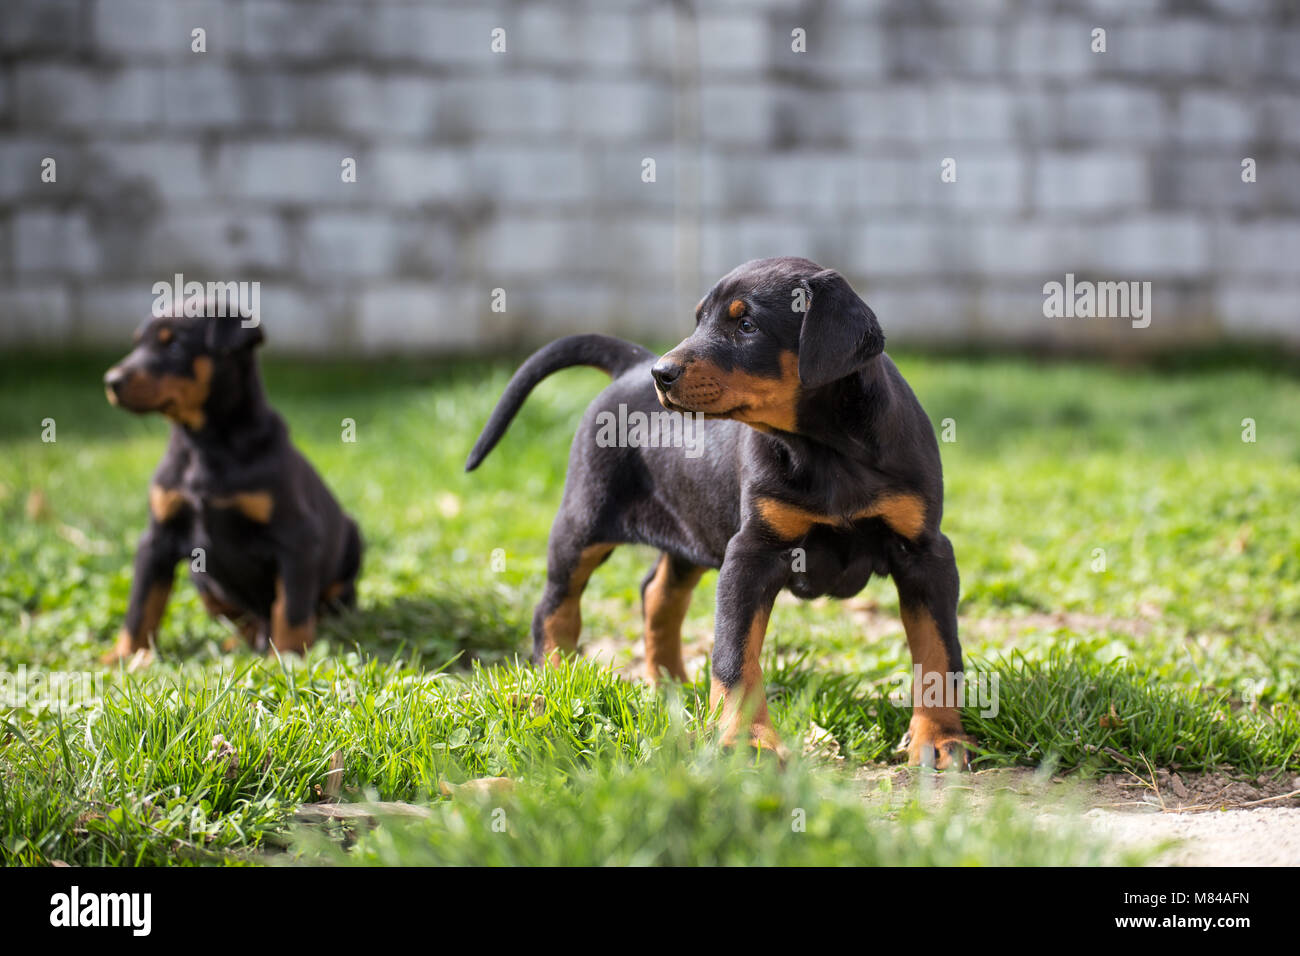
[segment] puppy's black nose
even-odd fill
[[[121,389],[127,378],[126,373],[119,368],[113,367],[104,375],[104,383],[106,387],[112,391],[115,395],[120,394]]]
[[[679,378],[684,368],[677,363],[661,359],[652,369],[652,375],[661,389],[667,389]]]

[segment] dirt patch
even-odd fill
[[[965,775],[945,774],[927,776],[923,785],[923,800],[956,788],[968,792],[976,806],[1007,794],[1049,820],[1065,815],[1078,817],[1103,839],[1127,846],[1157,849],[1154,865],[1300,866],[1300,778],[1243,780],[1220,774],[1179,774],[1161,771],[1147,781],[1122,773],[1089,780],[1073,777],[1047,779],[1032,769],[1013,768],[982,771]],[[861,769],[855,777],[864,786],[864,799],[871,804],[896,800],[898,792],[913,793],[920,772],[902,767],[874,767]]]
[[[1157,865],[1196,866],[1300,866],[1300,808],[1281,807],[1231,810],[1212,813],[1173,813],[1135,814],[1095,809],[1086,813],[1083,818],[1095,830],[1109,839],[1128,844],[1158,845],[1170,841],[1176,843],[1157,856]]]

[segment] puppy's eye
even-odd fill
[[[748,318],[742,318],[738,325],[738,330],[744,334],[752,334],[758,331],[758,327]]]

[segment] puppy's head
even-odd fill
[[[239,317],[194,317],[166,315],[146,320],[135,333],[133,350],[105,373],[104,381],[108,402],[136,413],[158,412],[194,431],[203,428],[215,396],[242,388],[252,363],[252,349],[264,340],[260,325],[245,329]]]
[[[749,261],[722,278],[696,306],[696,331],[657,362],[652,371],[660,401],[669,410],[702,413],[709,417],[734,419],[761,428],[795,432],[800,395],[856,373],[884,350],[884,336],[874,314],[840,274],[805,259],[784,257]]]

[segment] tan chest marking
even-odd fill
[[[176,516],[186,505],[186,499],[178,489],[168,489],[156,484],[152,484],[149,489],[149,503],[150,511],[155,520],[160,523],[166,523]]]
[[[269,491],[238,492],[233,495],[214,498],[210,502],[213,507],[224,509],[234,509],[252,522],[260,524],[269,524],[274,508],[274,499]]]
[[[822,514],[772,498],[759,498],[756,502],[759,518],[783,540],[797,539],[804,536],[816,525],[844,527],[853,521],[879,517],[896,533],[910,540],[915,540],[925,527],[925,504],[919,496],[905,493],[880,496],[871,505],[853,514],[848,522],[839,517]]]

